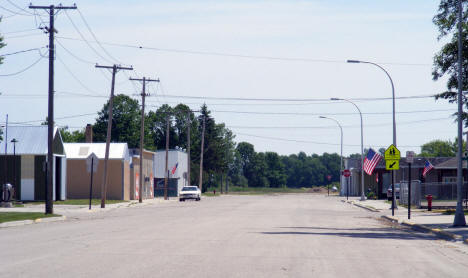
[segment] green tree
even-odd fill
[[[166,104],[164,104],[155,111],[150,111],[147,115],[145,120],[145,124],[148,128],[149,139],[148,140],[148,145],[154,148],[159,149],[166,149],[166,137],[167,123],[168,117],[170,122],[169,135],[169,149],[174,149],[179,143],[179,137],[175,130],[173,123],[172,125],[173,113],[173,108]]]
[[[271,187],[281,187],[286,186],[287,177],[285,171],[283,162],[281,160],[280,156],[275,152],[266,152],[265,155],[265,160],[267,168],[267,170],[265,174],[267,179],[270,186]]]
[[[69,143],[78,142],[85,142],[85,131],[84,129],[80,130],[76,130],[72,132],[69,131],[68,128],[69,127],[59,128],[63,142]]]
[[[111,142],[124,142],[128,143],[129,148],[135,148],[139,146],[140,134],[140,124],[141,112],[138,101],[133,99],[126,95],[121,94],[114,96],[113,111],[113,119],[111,133]],[[93,127],[93,139],[97,142],[105,142],[107,134],[108,112],[108,107],[109,103],[108,101],[98,113],[98,117]]]
[[[457,66],[458,56],[458,30],[457,26],[458,22],[457,13],[458,0],[441,0],[437,14],[433,17],[433,22],[437,27],[439,31],[438,40],[444,39],[449,40],[434,57],[434,65],[432,74],[433,80],[438,80],[444,76],[448,76],[447,87],[448,91],[436,95],[436,99],[447,99],[451,102],[456,102],[457,98],[457,90],[458,84],[457,80],[458,76]],[[467,73],[468,65],[468,26],[467,19],[468,15],[467,10],[468,6],[464,6],[462,25],[462,43],[463,47],[462,52],[462,81],[463,79],[462,89],[467,91],[468,87]],[[463,118],[466,127],[468,123],[467,118],[468,114],[464,113]],[[468,103],[466,98],[464,98],[464,105],[468,107]]]
[[[421,147],[421,151],[420,156],[427,157],[454,157],[456,153],[456,145],[452,142],[450,140],[446,141],[440,140],[434,140],[429,142],[422,145]]]

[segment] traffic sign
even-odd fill
[[[386,170],[398,170],[399,168],[399,160],[386,160]]]
[[[86,161],[87,169],[88,173],[91,173],[91,164],[92,166],[92,171],[95,172],[97,171],[97,169],[99,161],[97,156],[93,153],[92,153],[87,157]]]
[[[385,160],[400,160],[401,154],[399,150],[392,144],[386,149],[384,154]]]
[[[351,174],[350,170],[346,169],[344,170],[343,171],[343,176],[348,177],[352,176],[351,175]]]
[[[406,162],[408,163],[412,163],[414,162],[414,158],[415,154],[413,151],[407,151],[406,154]]]

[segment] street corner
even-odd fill
[[[390,222],[395,224],[399,223],[399,218],[397,217],[386,215],[382,215],[381,218],[382,219]]]

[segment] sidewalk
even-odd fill
[[[445,238],[453,240],[462,240],[468,244],[468,226],[462,227],[453,227],[454,215],[447,215],[437,212],[430,212],[425,209],[411,209],[411,219],[408,219],[408,209],[402,206],[398,206],[398,209],[395,209],[395,214],[392,218],[391,204],[387,203],[386,200],[370,200],[360,201],[360,197],[351,197],[347,202],[380,214],[384,218],[391,221],[397,222],[402,225],[406,226],[418,231],[431,232]],[[346,198],[341,197],[340,200],[346,202]]]
[[[62,215],[59,217],[41,218],[34,220],[27,220],[15,221],[0,223],[0,228],[10,227],[45,222],[63,221],[67,219],[81,217],[79,216],[89,215],[89,213],[100,213],[116,209],[123,208],[138,207],[152,205],[160,203],[165,203],[178,201],[178,198],[172,198],[168,200],[164,200],[163,198],[157,198],[153,199],[146,199],[141,203],[137,200],[133,200],[126,202],[110,204],[106,204],[106,208],[101,208],[100,205],[92,205],[90,210],[88,205],[53,205],[54,214]],[[0,212],[39,212],[44,213],[45,209],[45,204],[28,204],[23,207],[4,208],[0,208]]]

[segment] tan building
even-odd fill
[[[101,186],[103,182],[105,149],[105,143],[65,143],[64,146],[67,157],[67,198],[72,199],[84,199],[89,198],[90,186],[90,173],[88,173],[86,166],[86,158],[93,152],[99,159],[97,170],[94,174],[93,179],[92,198],[101,198]],[[131,196],[130,169],[131,161],[127,145],[127,143],[111,143],[110,146],[108,166],[108,181],[106,198],[116,200],[130,200]]]
[[[143,183],[142,190],[141,194],[143,199],[150,199],[154,198],[154,184],[153,161],[155,153],[147,150],[143,150]],[[140,179],[139,181],[140,171],[140,160],[139,149],[131,149],[130,151],[132,159],[132,163],[130,169],[130,198],[133,200],[138,200],[140,192],[139,187]]]

